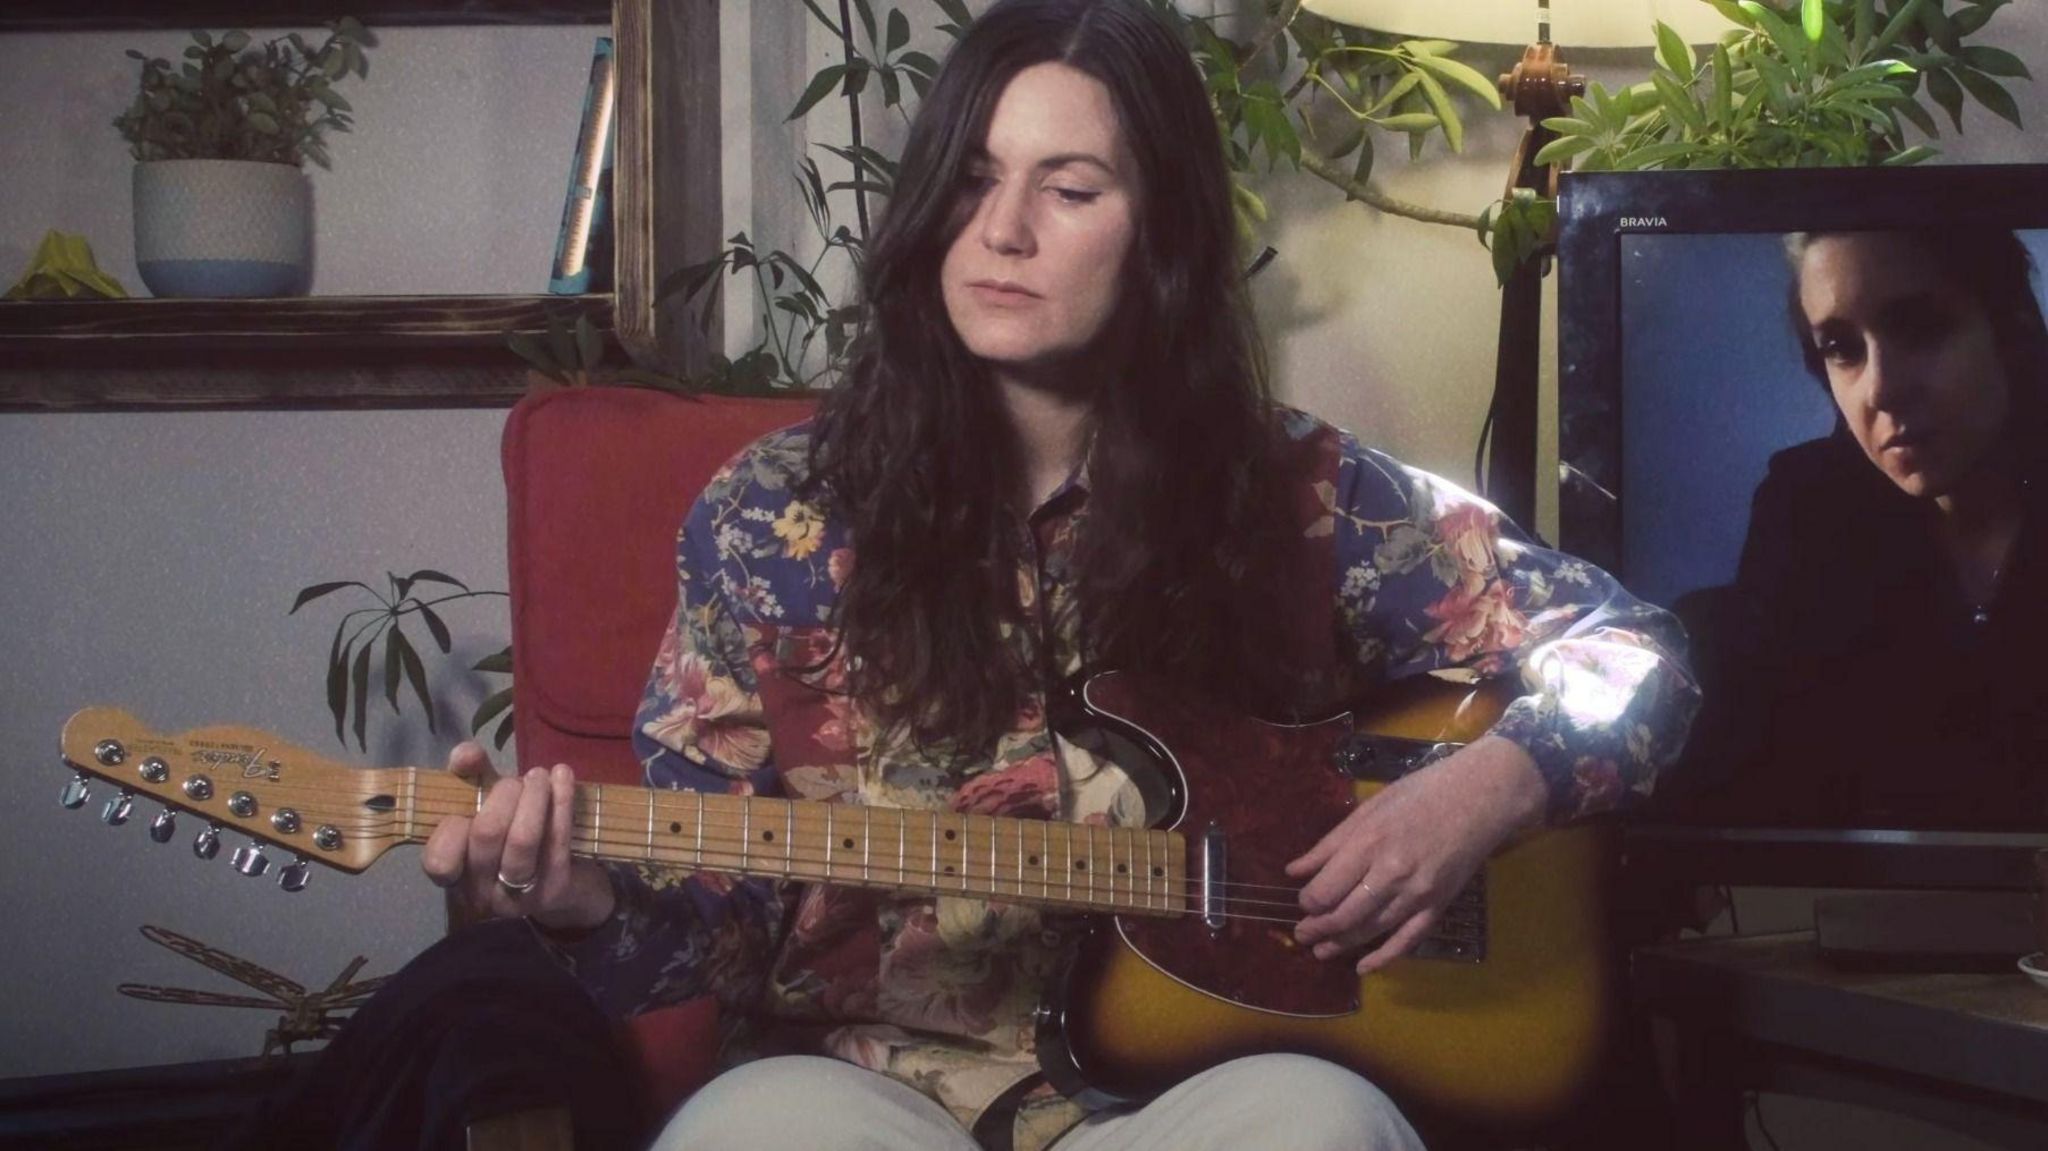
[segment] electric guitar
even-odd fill
[[[1244,1054],[1295,1050],[1353,1067],[1400,1101],[1485,1127],[1524,1130],[1560,1116],[1590,1084],[1610,1029],[1614,979],[1602,924],[1606,840],[1596,825],[1532,833],[1495,854],[1414,954],[1363,980],[1346,960],[1318,961],[1292,937],[1300,885],[1281,870],[1375,789],[1483,732],[1499,714],[1499,698],[1435,680],[1397,693],[1371,714],[1290,727],[1219,713],[1128,673],[1089,678],[1072,699],[1083,719],[1061,733],[1113,758],[1148,755],[1172,797],[1172,812],[1156,828],[1123,828],[586,783],[577,785],[572,851],[590,857],[727,873],[971,897],[1098,913],[1097,926],[1037,1015],[1039,1059],[1056,1087],[1098,1099],[1143,1099],[1204,1068]],[[64,729],[65,807],[83,807],[95,778],[115,786],[101,818],[122,824],[139,796],[163,802],[149,834],[168,842],[180,812],[204,821],[193,850],[213,859],[228,829],[256,840],[230,853],[237,871],[262,874],[267,845],[294,855],[279,875],[285,890],[303,889],[313,862],[355,874],[401,844],[422,843],[443,819],[478,811],[484,794],[476,784],[439,770],[352,768],[243,727],[214,727],[163,737],[117,709],[86,708]]]

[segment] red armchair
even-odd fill
[[[692,502],[715,471],[751,439],[809,416],[809,399],[686,398],[653,391],[609,387],[558,391],[527,397],[512,410],[503,435],[502,462],[506,487],[516,735],[523,765],[570,763],[582,780],[639,785],[642,773],[631,744],[632,721],[657,647],[675,604],[675,533]],[[624,1036],[642,1068],[652,1113],[664,1114],[710,1075],[716,1004],[707,999],[640,1015],[629,1021]]]

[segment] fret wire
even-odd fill
[[[592,784],[594,801],[593,820],[597,837],[601,842],[604,834],[604,828],[602,810],[602,784]]]
[[[1024,842],[1026,825],[1020,823],[1015,826],[1017,849],[1016,882],[1016,893],[1019,899],[1025,898]]]
[[[417,838],[415,826],[415,815],[417,808],[417,767],[408,767],[408,776],[407,791],[408,795],[407,820],[407,839]]]
[[[1153,841],[1153,833],[1148,830],[1142,833],[1142,837],[1145,849],[1145,873],[1146,893],[1145,906],[1148,910],[1154,908],[1154,866],[1152,861]]]
[[[704,851],[704,838],[703,831],[706,794],[702,790],[695,793],[697,801],[696,838],[697,867],[700,871],[703,867]]]
[[[825,833],[826,842],[824,871],[826,880],[829,884],[832,878],[832,854],[836,847],[835,837],[833,827],[833,805],[829,801],[825,807],[826,828]]]
[[[969,844],[971,827],[973,818],[971,814],[961,816],[961,888],[964,892],[969,886],[968,875],[971,869]]]
[[[999,845],[1000,825],[994,817],[990,817],[990,887],[992,893],[1000,894],[999,880],[997,874],[998,867],[997,854]]]
[[[862,835],[862,876],[863,882],[870,882],[870,858],[872,839],[870,809],[867,805],[863,804],[861,809],[863,826]]]
[[[1041,882],[1041,897],[1050,900],[1050,887],[1047,869],[1050,859],[1050,848],[1049,844],[1051,823],[1048,821],[1040,825],[1041,839],[1041,849],[1039,866]]]
[[[742,800],[742,825],[740,871],[745,872],[748,867],[748,853],[750,848],[751,838],[750,821],[752,806]]]
[[[932,883],[936,885],[939,872],[938,845],[939,839],[939,818],[936,809],[932,809],[929,814],[931,826],[930,836],[931,846],[931,869]]]
[[[793,835],[795,800],[786,800],[786,820],[784,844],[785,856],[785,863],[784,868],[785,874],[794,874],[793,845]]]
[[[1070,825],[1062,824],[1063,854],[1066,897],[1070,902],[1073,898],[1073,850],[1072,831]]]
[[[903,887],[905,868],[905,856],[907,841],[907,809],[898,808],[899,820],[898,841],[898,867],[896,881],[896,886]]]
[[[655,823],[656,811],[656,792],[652,789],[647,789],[648,806],[646,834],[646,854],[648,859],[651,863],[654,858]]]

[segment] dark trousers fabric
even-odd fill
[[[608,1020],[578,983],[548,954],[530,924],[521,919],[482,923],[450,935],[411,961],[354,1014],[339,1035],[301,1075],[269,1100],[219,1151],[267,1151],[283,1147],[343,1151],[464,1151],[468,1124],[514,1112],[565,1107],[572,1113],[576,1151],[623,1151],[640,1146],[649,1133],[633,1071]]]

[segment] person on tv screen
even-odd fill
[[[1726,785],[1706,788],[1702,809],[1770,823],[2048,826],[2048,678],[2037,662],[2048,645],[2043,499],[2048,495],[2048,342],[2028,251],[2010,231],[1946,228],[1915,231],[1792,234],[1784,242],[1793,273],[1788,310],[1806,371],[1829,394],[1838,416],[1833,433],[1777,452],[1756,492],[1736,582],[1708,625],[1682,607],[1699,638],[1707,701],[1687,766]]]

